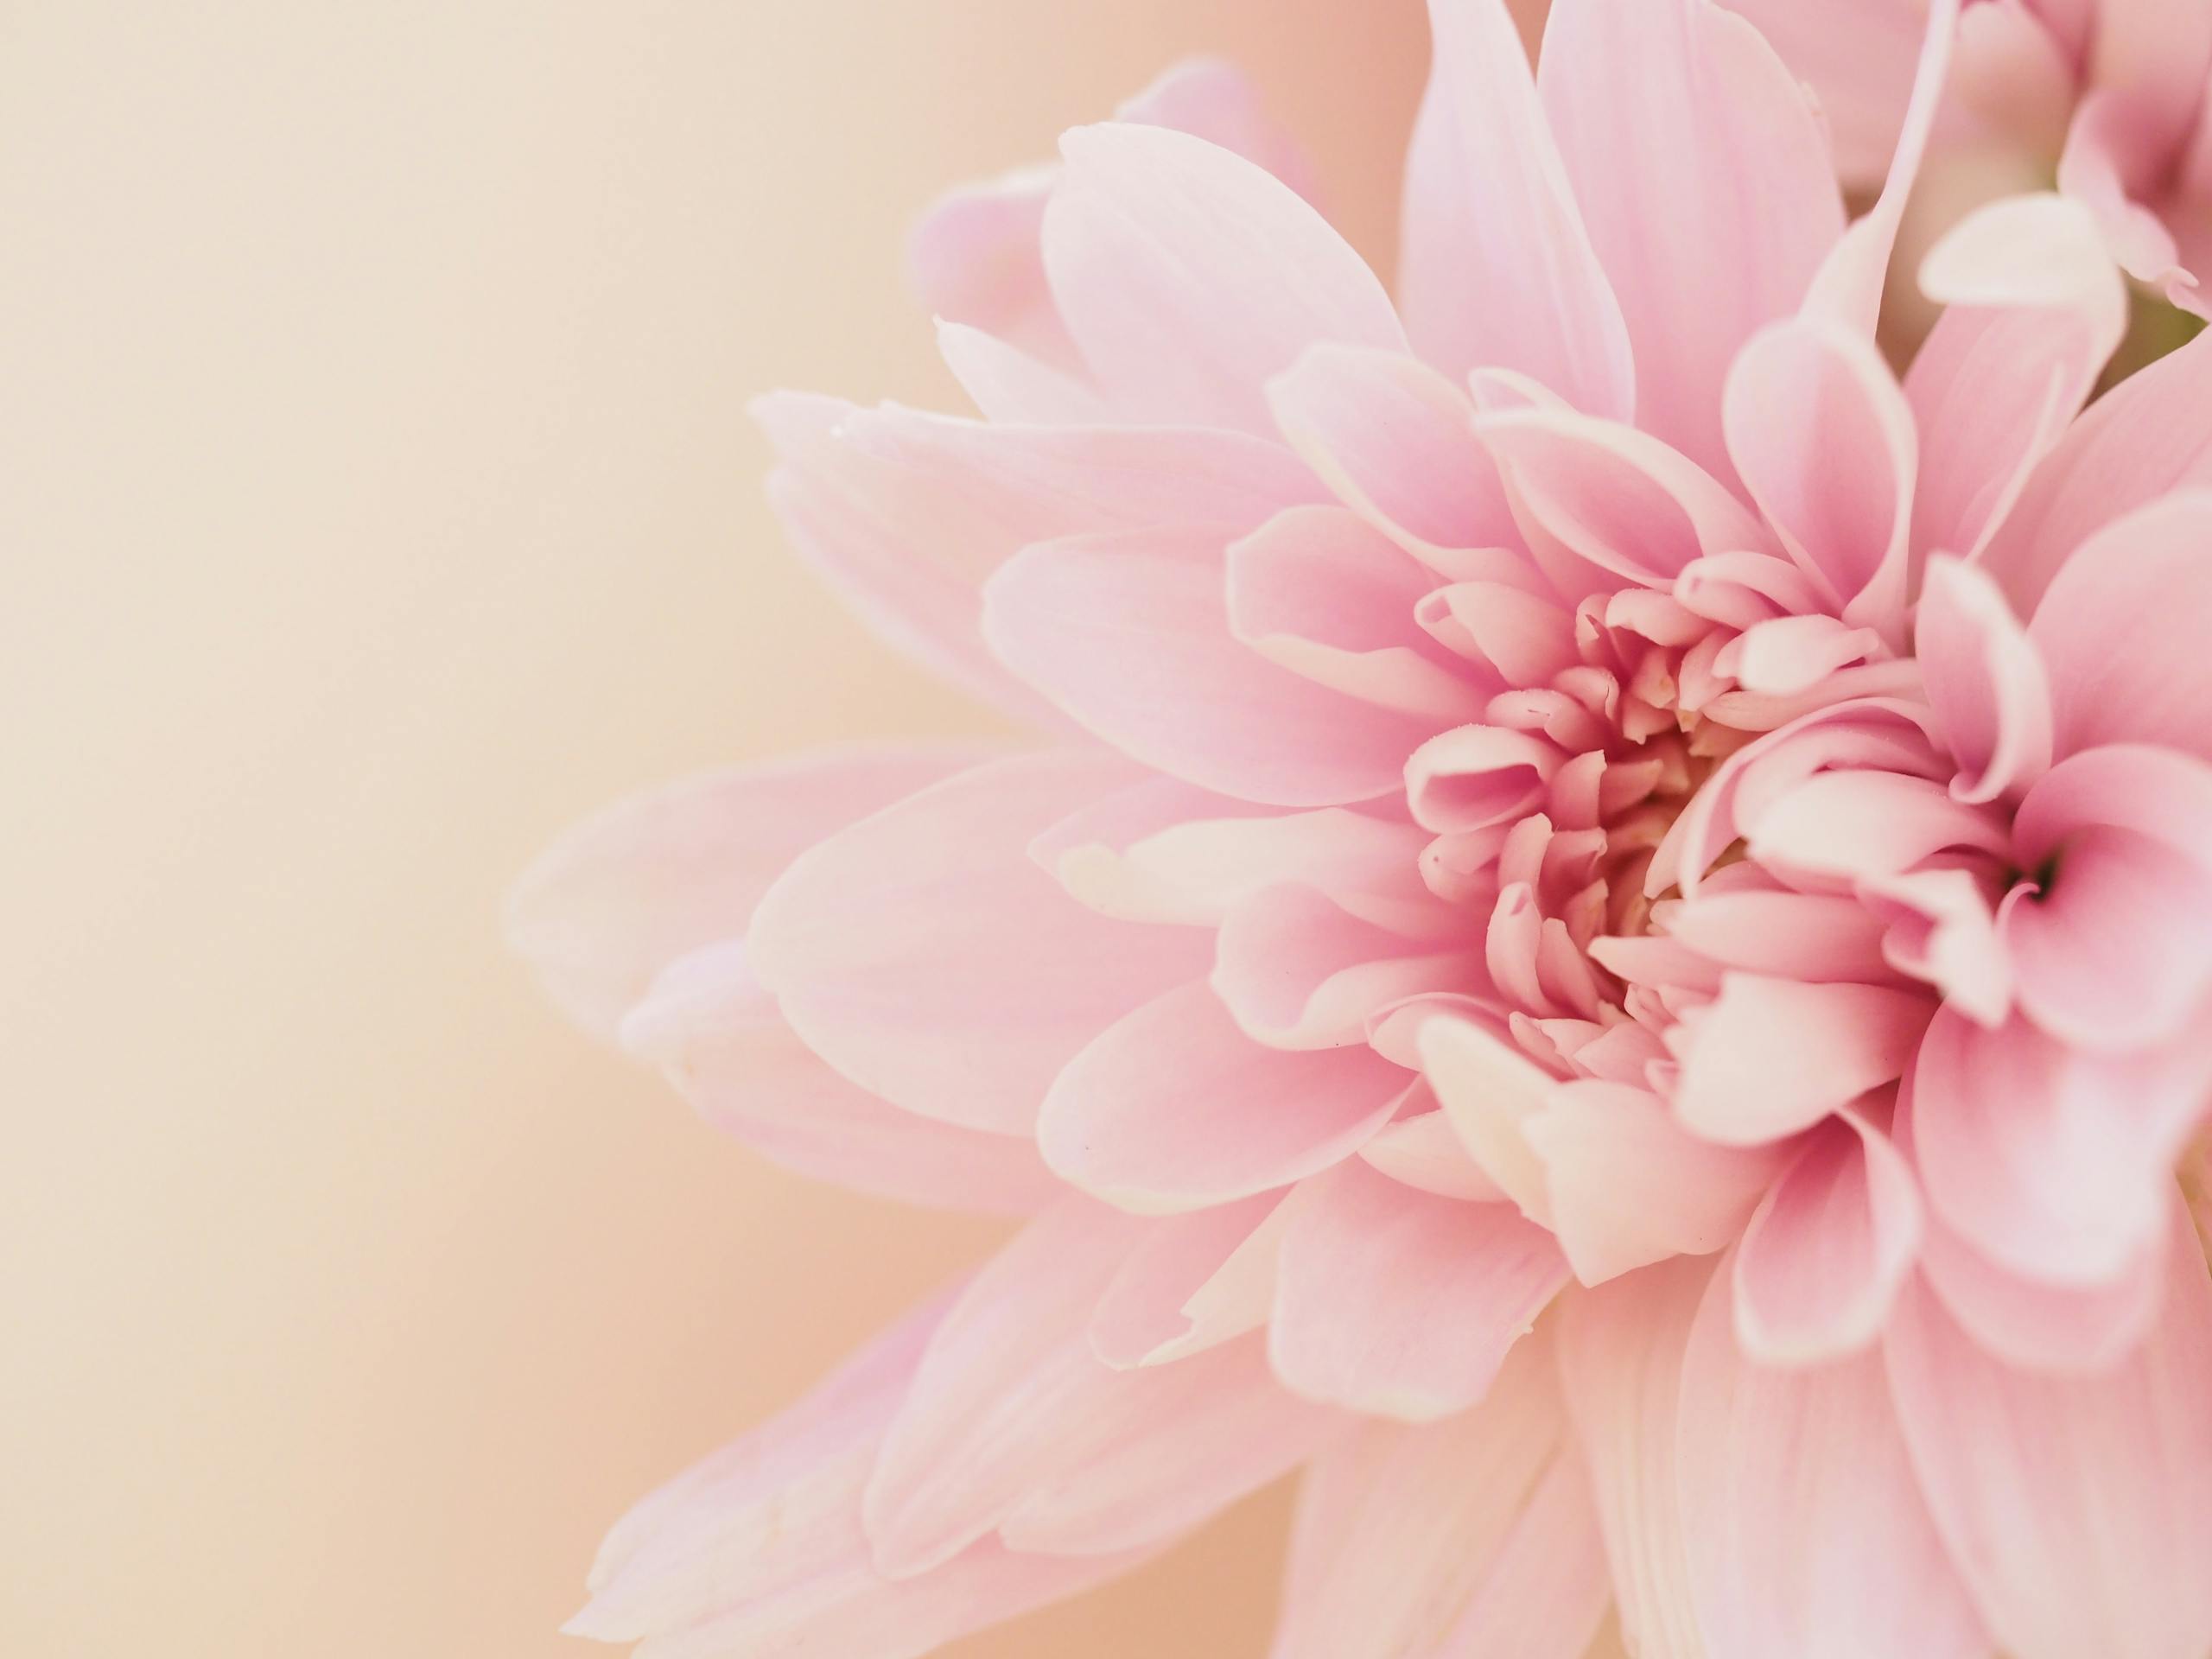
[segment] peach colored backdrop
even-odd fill
[[[745,399],[779,383],[935,402],[948,391],[898,276],[904,226],[943,184],[1028,159],[1191,49],[1240,56],[1313,142],[1348,231],[1386,262],[1397,162],[1425,56],[1417,0],[19,0],[0,10],[1,728],[10,804],[0,826],[0,1060],[10,1130],[0,1200],[1,1651],[12,1656],[525,1659],[588,1649],[557,1636],[598,1534],[632,1496],[794,1395],[871,1325],[989,1245],[995,1228],[849,1198],[774,1172],[556,1023],[496,938],[502,885],[557,827],[617,793],[683,770],[855,734],[972,730],[982,717],[873,646],[785,553],[764,510]],[[1284,1503],[1276,1493],[1101,1600],[968,1643],[964,1655],[1239,1659],[1262,1651]]]

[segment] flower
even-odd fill
[[[2212,260],[2212,134],[2202,120],[2212,74],[2212,8],[2129,0],[1969,0],[1961,19],[1955,73],[1940,129],[1937,193],[1952,200],[2050,180],[2094,211],[2114,257],[2135,277],[2198,317],[2211,314],[2198,285]],[[1790,67],[1814,86],[1834,128],[1838,162],[1847,181],[1870,188],[1879,181],[1904,115],[1927,14],[1927,0],[1726,0],[1732,9],[1756,22]]]
[[[1432,0],[1436,62],[1413,143],[1395,302],[1307,201],[1294,155],[1230,71],[1191,67],[1063,145],[1060,164],[953,196],[919,233],[915,265],[977,420],[781,394],[760,406],[781,460],[771,489],[797,543],[893,639],[1051,734],[1040,747],[853,752],[695,780],[573,831],[522,882],[510,922],[556,997],[772,1158],[882,1193],[1027,1215],[1004,1251],[780,1417],[648,1500],[608,1538],[575,1630],[677,1655],[903,1656],[1122,1570],[1249,1490],[1304,1467],[1278,1659],[1583,1655],[1610,1617],[1639,1656],[2204,1659],[2212,1631],[2212,1284],[2176,1175],[2212,1093],[2212,682],[2192,652],[2212,606],[2212,378],[2192,346],[2084,408],[2127,311],[2093,213],[2059,194],[2005,199],[1958,224],[1922,273],[1944,313],[1901,382],[1872,343],[1885,269],[1946,81],[1955,8],[1937,6],[1880,200],[1847,227],[1821,126],[1796,80],[1749,22],[1703,0],[1560,0],[1534,77],[1497,0]]]

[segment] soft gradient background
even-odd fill
[[[988,1246],[995,1228],[849,1198],[775,1172],[556,1023],[496,937],[503,885],[561,825],[622,791],[687,769],[860,734],[975,730],[982,717],[874,647],[785,553],[763,507],[746,398],[778,384],[942,402],[949,390],[899,277],[904,227],[942,185],[1044,155],[1058,127],[1099,116],[1174,55],[1204,48],[1243,58],[1314,145],[1342,225],[1387,265],[1397,161],[1425,58],[1417,0],[17,0],[0,5],[0,743],[9,792],[0,840],[0,1058],[10,1140],[0,1167],[0,1653],[503,1659],[588,1650],[556,1635],[602,1527],[645,1488],[797,1395],[861,1334]],[[1284,1504],[1274,1494],[1105,1598],[968,1643],[964,1655],[1240,1659],[1262,1651]]]

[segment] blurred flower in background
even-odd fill
[[[1289,1659],[1581,1654],[1617,1639],[1643,1655],[2202,1656],[2212,1632],[2212,1283],[2177,1176],[2212,1093],[2212,772],[2202,635],[2212,385],[2193,346],[2088,403],[2126,328],[2137,249],[2094,191],[2007,194],[1941,227],[1916,280],[1939,314],[1901,378],[1874,341],[1907,204],[1988,59],[1982,7],[1910,17],[1907,86],[1829,131],[1791,67],[1745,17],[1701,0],[1560,0],[1534,74],[1496,0],[1433,0],[1434,65],[1409,154],[1395,302],[1312,203],[1308,169],[1233,69],[1192,65],[1063,143],[1058,163],[954,194],[923,225],[912,263],[976,419],[781,393],[759,405],[781,461],[770,489],[797,547],[890,640],[1044,734],[1013,753],[880,749],[699,779],[584,825],[517,890],[511,932],[572,1014],[665,1071],[716,1122],[790,1166],[903,1198],[1032,1216],[1001,1255],[898,1326],[805,1402],[646,1501],[609,1536],[575,1629],[658,1655],[900,1656],[1123,1571],[1248,1491],[1305,1466],[1277,1652]],[[1879,151],[1885,174],[1855,222],[1840,189]]]

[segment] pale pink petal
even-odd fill
[[[1880,1357],[1871,1352],[1810,1370],[1775,1370],[1738,1345],[1741,1305],[1726,1271],[1713,1275],[1684,1357],[1678,1453],[1685,1539],[1707,1659],[1987,1659],[1992,1646],[1929,1520],[1896,1421]]]
[[[1885,1344],[1893,1397],[1929,1510],[1999,1647],[2018,1659],[2079,1659],[2087,1655],[2128,1655],[2130,1659],[2198,1659],[2212,1643],[2212,1288],[2194,1232],[2172,1210],[2167,1306],[2136,1352],[2107,1374],[2090,1378],[2018,1371],[1980,1351],[1924,1289],[1907,1287]]]
[[[1542,99],[1596,249],[1618,293],[1636,359],[1637,426],[1668,442],[1726,482],[1734,476],[1719,429],[1720,387],[1738,348],[1760,326],[1796,311],[1813,275],[1843,230],[1843,213],[1824,133],[1802,86],[1748,22],[1711,4],[1650,4],[1649,0],[1557,0],[1551,11],[1538,72]]]
[[[1405,340],[1386,292],[1363,263],[1313,208],[1259,167],[1212,143],[1160,128],[1111,124],[1073,130],[1060,140],[1065,168],[1046,212],[1041,245],[1052,294],[1092,375],[1116,406],[1137,416],[1272,432],[1263,385],[1318,341],[1402,349]]]
[[[1320,684],[1373,705],[1449,726],[1478,716],[1494,688],[1478,684],[1462,663],[1433,642],[1414,623],[1414,608],[1434,585],[1433,575],[1345,508],[1318,505],[1287,509],[1228,549],[1227,596],[1230,634],[1265,659]]]
[[[1807,779],[1748,818],[1748,842],[1755,857],[1774,872],[1794,880],[1826,878],[1846,882],[1896,875],[1948,849],[1973,849],[2002,855],[2010,850],[2000,818],[1983,808],[1958,802],[1940,783],[1904,773],[1834,770]]]
[[[1734,1240],[1786,1161],[1778,1149],[1720,1146],[1698,1139],[1680,1128],[1656,1097],[1645,1090],[1611,1082],[1576,1081],[1558,1087],[1545,1109],[1522,1124],[1522,1133],[1544,1168],[1548,1221],[1579,1281],[1592,1286],[1675,1255],[1708,1255]]]
[[[1163,1363],[1210,1348],[1263,1324],[1272,1302],[1280,1194],[1269,1193],[1161,1220],[1147,1228],[1096,1304],[1090,1325],[1090,1341],[1097,1357],[1116,1370]]]
[[[1290,1471],[1353,1427],[1340,1414],[1290,1395],[1274,1382],[1263,1340],[1253,1334],[1181,1365],[1128,1375],[1127,1386],[1148,1396],[1108,1446],[1065,1476],[1039,1485],[999,1527],[1007,1548],[1057,1555],[1095,1556],[1153,1546],[1198,1526],[1235,1501]]]
[[[908,281],[927,311],[949,321],[976,327],[1054,364],[1072,365],[1076,354],[1052,300],[1039,254],[1039,238],[1055,169],[1039,165],[956,188],[939,200],[915,227],[907,246]]]
[[[1566,1434],[1547,1343],[1536,1337],[1517,1346],[1479,1407],[1422,1427],[1371,1422],[1318,1458],[1303,1478],[1274,1659],[1578,1659],[1602,1618],[1610,1595],[1602,1544],[1582,1473]]]
[[[1313,805],[1370,798],[1395,787],[1406,757],[1434,724],[1363,702],[1270,662],[1232,635],[1224,593],[1225,551],[1233,534],[1199,526],[1074,538],[1036,545],[995,575],[985,590],[984,633],[998,657],[1086,728],[1124,751],[1174,776],[1238,797],[1275,804]]]
[[[2015,860],[2039,882],[2007,902],[1999,926],[2016,972],[2019,1001],[2044,1029],[2080,1047],[2106,1051],[2139,1048],[2180,1038],[2212,993],[2212,937],[2203,922],[2212,901],[2212,768],[2189,756],[2151,747],[2120,745],[2079,753],[2047,774],[2023,802],[2015,823]]]
[[[1999,1026],[2007,1016],[2012,1002],[2013,971],[1984,881],[1965,868],[1926,868],[1897,874],[1869,877],[1857,885],[1866,914],[1888,925],[1883,940],[1884,957],[1901,972],[1925,980],[1940,991],[1948,1005],[1984,1026]]]
[[[1736,679],[1745,692],[1788,698],[1815,687],[1844,667],[1882,656],[1883,637],[1873,628],[1852,626],[1826,613],[1777,617],[1756,622],[1718,652],[1713,666],[1716,672]]]
[[[1565,1396],[1592,1478],[1625,1643],[1637,1659],[1706,1659],[1686,1554],[1678,1455],[1682,1364],[1693,1325],[1712,1271],[1707,1262],[1679,1258],[1562,1300],[1557,1336]]]
[[[2212,338],[2201,337],[2131,375],[2089,406],[2041,462],[1983,555],[1983,564],[2005,589],[2020,614],[2031,615],[2056,574],[2094,533],[2120,518],[2172,492],[2212,481]]]
[[[510,944],[531,963],[555,1002],[584,1029],[606,1040],[667,964],[696,948],[745,934],[758,901],[794,858],[835,831],[981,759],[977,747],[948,745],[832,752],[767,766],[703,774],[608,807],[567,831],[520,876],[508,895],[504,921]]]
[[[1862,189],[1878,187],[1897,142],[1925,29],[1925,0],[1724,0],[1728,8],[1752,22],[1792,71],[1811,86],[1831,132],[1838,171],[1847,185]]]
[[[1399,1116],[1360,1147],[1359,1156],[1372,1166],[1414,1190],[1469,1201],[1496,1203],[1510,1197],[1473,1159],[1448,1114],[1439,1109],[1419,1109],[1410,1102]],[[1433,1097],[1423,1084],[1421,1093]]]
[[[2132,99],[2116,87],[2093,89],[2076,108],[2056,173],[2058,188],[2094,214],[2113,258],[2133,277],[2174,302],[2192,305],[2196,279],[2182,264],[2175,236],[2158,214],[2137,198],[2156,188],[2166,164]]]
[[[1916,617],[1916,652],[1923,665],[1927,692],[1960,772],[1949,786],[1954,798],[1970,803],[1997,799],[2022,791],[2048,766],[2052,747],[2050,694],[2041,658],[1999,588],[1980,569],[1945,557],[1930,561]]]
[[[1668,1045],[1681,1065],[1673,1102],[1681,1122],[1696,1134],[1723,1144],[1748,1145],[1780,1139],[1808,1127],[1871,1090],[1897,1078],[1911,1058],[1935,1006],[1923,994],[1881,986],[1808,983],[1732,972],[1725,976],[1719,995],[1668,1033]]]
[[[1303,1397],[1410,1421],[1428,1421],[1465,1409],[1482,1398],[1510,1350],[1568,1276],[1565,1262],[1548,1235],[1505,1205],[1473,1204],[1413,1192],[1356,1160],[1302,1184],[1287,1199],[1269,1349],[1276,1372],[1285,1385]]]
[[[1473,661],[1493,669],[1499,688],[1542,686],[1580,661],[1573,612],[1554,599],[1534,594],[1519,587],[1496,582],[1471,580],[1440,588],[1426,597],[1415,614],[1428,631]]]
[[[1026,756],[966,772],[835,836],[798,859],[761,901],[748,942],[753,968],[808,1045],[860,1086],[913,1112],[972,1128],[1027,1132],[1054,1075],[1084,1043],[1132,1007],[1205,971],[1209,944],[1203,931],[1112,922],[1081,906],[1023,855],[1033,836],[1084,801],[1129,785],[1139,774],[1124,762],[1096,753]]]
[[[1916,1259],[1922,1231],[1921,1205],[1911,1172],[1883,1131],[1855,1113],[1843,1112],[1815,1129],[1745,1229],[1732,1273],[1735,1332],[1745,1356],[1766,1367],[1806,1366],[1859,1351],[1876,1341],[1899,1287]]]
[[[1370,1021],[1408,997],[1421,994],[1472,991],[1484,983],[1478,954],[1455,941],[1416,940],[1357,916],[1336,896],[1305,886],[1269,888],[1237,906],[1221,925],[1211,983],[1244,1033],[1263,1044],[1291,1050],[1329,1049],[1362,1041]]]
[[[1094,1354],[1088,1330],[1094,1309],[1141,1236],[1146,1225],[1074,1195],[1037,1218],[977,1274],[933,1336],[906,1398],[887,1430],[864,1497],[863,1514],[878,1567],[893,1578],[927,1573],[1037,1503],[1033,1517],[1057,1549],[1091,1554],[1161,1541],[1192,1525],[1311,1449],[1322,1419],[1271,1413],[1267,1420],[1273,1453],[1246,1445],[1188,1488],[1179,1479],[1236,1413],[1260,1411],[1277,1389],[1257,1357],[1258,1338],[1221,1346],[1170,1366],[1115,1370]]]
[[[2188,492],[2173,495],[2107,525],[2084,542],[2056,575],[2034,610],[2028,633],[2049,671],[2058,754],[2064,755],[2101,742],[2160,743],[2212,760],[2212,675],[2204,672],[2202,618],[2212,613],[2212,563],[2203,554],[2212,539],[2212,492]]]
[[[1786,550],[1851,623],[1873,626],[1900,643],[1910,573],[1907,563],[1918,448],[1912,412],[1890,370],[1870,340],[1818,318],[1777,324],[1747,342],[1727,376],[1724,416],[1730,452],[1751,496],[1780,534]]]
[[[1125,1209],[1154,1214],[1224,1203],[1289,1184],[1347,1158],[1389,1120],[1409,1084],[1408,1075],[1362,1045],[1318,1052],[1288,1052],[1261,1046],[1239,1030],[1210,986],[1202,982],[1170,991],[1109,1027],[1067,1064],[1044,1099],[1037,1135],[1046,1161],[1065,1180]]]
[[[1878,982],[1887,977],[1882,950],[1883,925],[1856,899],[1847,896],[1777,891],[1720,891],[1707,883],[1694,899],[1670,905],[1654,915],[1667,936],[1722,967],[1814,982]]]
[[[1635,372],[1621,308],[1591,243],[1538,99],[1526,55],[1502,0],[1430,0],[1433,68],[1407,162],[1399,276],[1408,328],[1423,358],[1456,378],[1476,367],[1522,372],[1586,412],[1627,420],[1635,408]]]
[[[940,320],[937,332],[940,354],[948,368],[983,416],[995,423],[1091,425],[1110,423],[1113,412],[1097,393],[1077,378],[989,334],[969,325]]]
[[[1474,410],[1465,392],[1437,372],[1404,353],[1325,344],[1312,347],[1268,385],[1268,400],[1282,437],[1351,509],[1433,569],[1454,575],[1476,575],[1482,550],[1512,546],[1516,534],[1496,473],[1470,429]]]
[[[1423,742],[1405,762],[1404,773],[1408,804],[1417,823],[1443,835],[1482,830],[1519,819],[1542,801],[1548,781],[1567,758],[1559,747],[1542,736],[1497,726],[1476,723],[1456,728]]]
[[[1500,467],[1516,518],[1539,564],[1567,599],[1628,583],[1662,588],[1689,564],[1706,554],[1766,548],[1770,537],[1726,488],[1694,461],[1637,429],[1559,410],[1528,409],[1478,416],[1475,431]]]
[[[1562,1084],[1503,1038],[1471,1021],[1439,1015],[1422,1021],[1414,1038],[1423,1071],[1446,1116],[1478,1166],[1534,1221],[1549,1225],[1549,1199],[1545,1166],[1526,1139],[1525,1127],[1548,1105]]]
[[[2036,462],[2058,442],[2088,397],[2126,325],[2126,289],[2086,212],[2063,198],[2046,194],[2010,197],[1970,214],[1937,245],[1921,268],[1921,287],[1946,310],[1914,359],[1904,382],[1920,441],[1919,482],[1912,507],[1915,548],[1970,557],[1980,550],[2012,508]],[[1968,16],[1993,17],[2005,9],[1982,5]]]
[[[1245,157],[1311,201],[1318,199],[1313,167],[1297,139],[1267,111],[1259,88],[1242,68],[1223,59],[1198,58],[1170,67],[1147,88],[1121,105],[1114,115],[1116,121],[1162,127],[1186,133]]]
[[[1946,1009],[1931,1025],[1917,1059],[1913,1081],[1913,1134],[1921,1180],[1931,1207],[1977,1252],[2018,1274],[2071,1286],[2107,1282],[2137,1260],[2145,1242],[2163,1224],[2173,1161],[2202,1113],[2209,1066],[2202,1041],[2177,1052],[2101,1058],[2061,1045],[2018,1017],[1993,1032]]]
[[[1033,1139],[962,1128],[906,1112],[862,1090],[835,1071],[801,1041],[751,973],[742,945],[734,941],[702,948],[671,963],[622,1023],[621,1041],[631,1053],[658,1066],[707,1121],[784,1166],[806,1175],[906,1201],[1009,1213],[1033,1212],[1061,1190],[1039,1158]]]
[[[1154,779],[1078,812],[1032,842],[1031,856],[1055,874],[1071,894],[1103,914],[1140,921],[1217,925],[1243,901],[1268,887],[1295,883],[1327,891],[1351,912],[1381,925],[1418,931],[1438,916],[1438,906],[1418,876],[1415,861],[1429,837],[1410,824],[1342,808],[1278,814],[1167,779]]]

